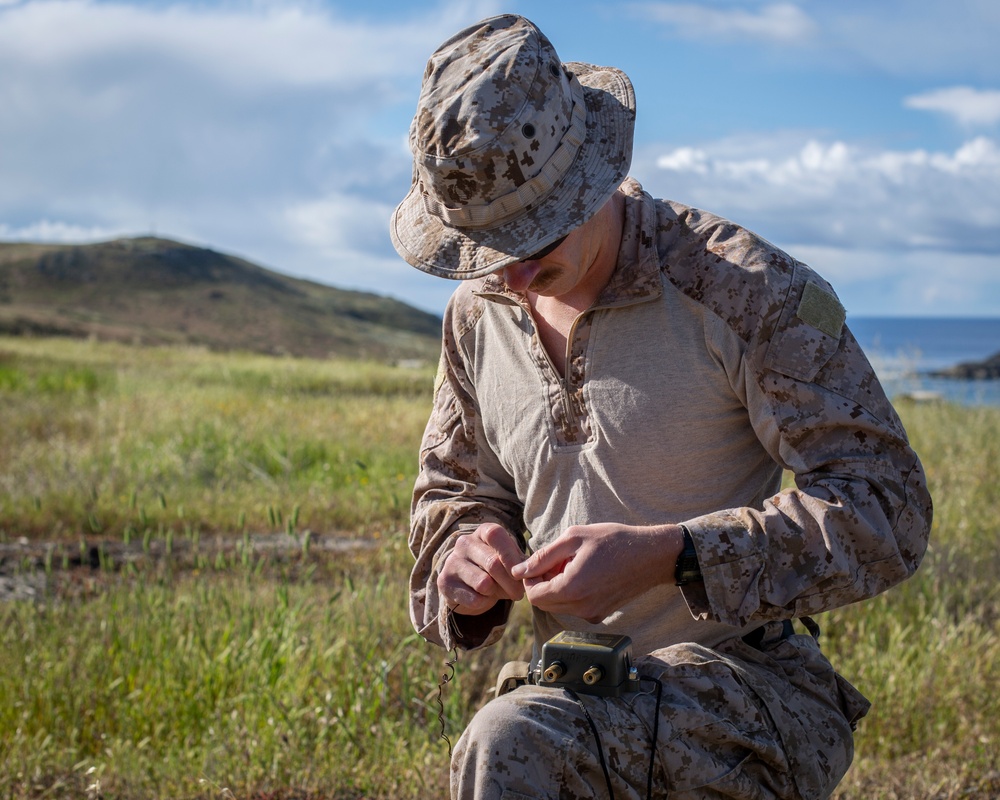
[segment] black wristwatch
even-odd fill
[[[701,581],[702,577],[693,540],[689,532],[685,527],[681,525],[683,532],[683,548],[676,562],[675,575],[675,583],[679,586],[684,586],[695,581]]]

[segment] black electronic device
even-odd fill
[[[632,663],[631,638],[625,635],[568,631],[562,631],[543,644],[540,664],[533,670],[533,682],[540,686],[565,688],[588,694],[607,697],[616,697],[639,688],[639,675]]]

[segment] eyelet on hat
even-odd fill
[[[410,191],[391,216],[390,233],[395,248],[411,265],[436,276],[459,279],[480,277],[526,257],[587,221],[611,196],[626,177],[631,159],[635,112],[634,92],[626,75],[617,69],[574,62],[562,63],[548,39],[528,20],[514,14],[485,19],[448,39],[430,58],[416,113],[410,129],[410,146],[414,156],[414,173]]]

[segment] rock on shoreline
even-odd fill
[[[961,363],[949,368],[928,373],[933,377],[970,380],[983,380],[1000,379],[1000,352],[982,361]]]

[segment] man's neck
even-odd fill
[[[611,280],[617,266],[624,225],[624,196],[618,191],[587,224],[589,245],[582,254],[592,262],[583,279],[564,295],[548,297],[529,292],[525,294],[533,309],[540,314],[557,312],[561,317],[572,311],[574,316],[584,312],[592,306]]]
[[[624,225],[624,197],[618,192],[587,225],[592,225],[590,247],[584,250],[593,261],[584,278],[571,291],[559,296],[548,296],[527,292],[525,296],[532,310],[540,340],[559,374],[565,374],[567,341],[573,326],[578,317],[592,307],[611,279],[616,269]]]

